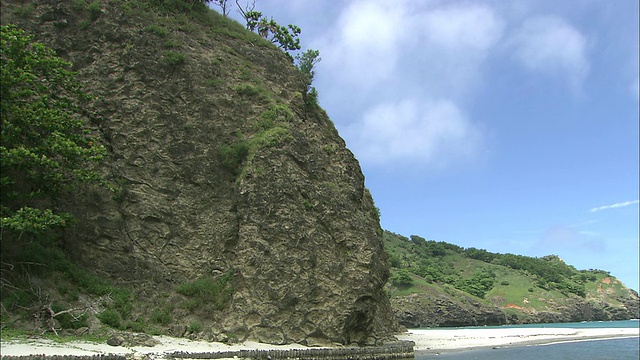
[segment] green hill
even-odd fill
[[[639,295],[606,271],[593,269],[579,270],[553,255],[538,258],[519,255],[494,253],[474,248],[465,248],[452,244],[427,240],[414,234],[409,238],[386,231],[384,235],[384,240],[391,272],[389,291],[394,309],[401,323],[407,327],[450,325],[490,325],[511,323],[562,322],[570,321],[613,320],[638,318]]]

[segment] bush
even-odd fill
[[[458,289],[483,299],[487,292],[493,288],[494,284],[495,277],[495,273],[489,270],[484,269],[478,273],[474,274],[471,278],[463,280],[461,279],[453,285]]]
[[[256,99],[260,102],[264,103],[268,102],[269,98],[269,93],[264,88],[248,83],[244,83],[235,87],[234,90],[240,95]]]
[[[127,324],[127,329],[131,331],[136,332],[143,333],[147,331],[147,325],[142,318],[139,318],[134,321]]]
[[[190,324],[188,330],[191,333],[196,333],[200,332],[202,328],[202,324],[199,322],[194,322]]]
[[[183,64],[186,60],[186,56],[184,53],[180,52],[170,51],[168,51],[164,53],[164,59],[167,65],[172,66],[178,66]]]
[[[408,287],[412,285],[413,283],[413,279],[411,275],[407,269],[400,269],[397,274],[392,277],[391,280],[392,284],[399,287]]]
[[[98,1],[95,1],[88,5],[87,9],[89,12],[91,21],[93,21],[97,20],[100,16],[102,12],[100,5]]]
[[[215,279],[209,277],[205,277],[180,285],[175,291],[191,299],[187,304],[187,309],[194,310],[205,305],[213,305],[214,309],[219,310],[223,309],[231,299],[234,289],[230,284],[233,277],[233,271],[229,271],[223,275]]]
[[[161,27],[157,25],[153,24],[146,27],[145,27],[144,31],[147,31],[153,33],[162,38],[166,37],[169,35],[169,31],[165,28]]]
[[[392,253],[388,255],[388,265],[394,268],[399,268],[401,263],[399,257],[394,253]]]
[[[241,166],[248,154],[250,149],[250,143],[246,141],[240,141],[231,145],[223,146],[219,148],[218,153],[221,158],[222,166],[231,172],[235,175],[238,175],[240,172]]]
[[[169,306],[164,308],[158,309],[153,312],[150,317],[151,321],[157,324],[163,325],[167,325],[171,323],[172,321],[172,313],[171,315],[172,310]]]
[[[96,316],[102,323],[116,329],[122,329],[122,319],[119,313],[115,310],[107,309],[102,312]]]

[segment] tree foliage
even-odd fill
[[[262,12],[255,10],[255,0],[245,5],[244,7],[239,4],[238,0],[235,0],[239,12],[245,20],[247,29],[255,32],[264,38],[279,46],[286,51],[290,51],[301,50],[300,41],[299,37],[301,30],[298,26],[290,24],[286,26],[278,24],[273,18],[267,19]]]
[[[413,284],[413,280],[411,276],[411,273],[406,269],[400,269],[396,275],[392,276],[391,281],[393,285],[400,287],[408,287],[412,285]]]
[[[412,235],[410,239],[390,232],[385,232],[385,238],[394,240],[396,247],[391,249],[390,258],[395,261],[389,263],[392,267],[409,271],[421,277],[427,281],[448,284],[468,293],[482,298],[493,288],[497,279],[495,273],[487,270],[477,271],[470,274],[463,274],[455,269],[455,262],[461,263],[463,258],[476,260],[489,264],[503,266],[524,273],[533,279],[537,287],[549,290],[558,290],[566,295],[570,293],[582,297],[586,297],[586,290],[585,283],[595,281],[598,273],[608,274],[599,270],[585,270],[579,271],[572,266],[568,265],[556,255],[551,255],[538,258],[520,255],[492,253],[486,250],[471,247],[466,249],[452,244],[425,239],[417,235]]]
[[[80,85],[75,79],[75,73],[70,70],[71,64],[57,57],[52,49],[33,41],[33,37],[12,25],[1,27],[1,78],[0,101],[1,132],[0,147],[0,211],[2,231],[11,230],[20,236],[27,234],[38,236],[53,228],[66,226],[72,217],[59,211],[53,205],[56,198],[79,182],[99,181],[99,175],[91,169],[90,165],[104,157],[105,151],[90,134],[78,105],[89,98],[81,89]]]
[[[228,2],[228,0],[203,0],[204,2],[209,3],[213,2],[216,6],[220,7],[223,16],[227,17],[229,14],[230,8]]]
[[[296,65],[303,75],[303,82],[305,101],[307,105],[317,104],[317,90],[312,85],[315,74],[314,67],[321,60],[318,50],[309,49],[301,54],[296,55],[295,59]]]

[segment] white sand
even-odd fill
[[[297,344],[280,346],[251,342],[235,345],[228,345],[220,343],[201,341],[196,341],[180,338],[173,338],[165,336],[155,336],[154,338],[162,343],[153,347],[133,347],[111,346],[105,343],[80,342],[76,341],[61,343],[46,339],[14,340],[2,341],[0,345],[0,354],[17,356],[24,355],[96,355],[100,354],[143,355],[151,355],[160,356],[178,351],[187,352],[219,352],[258,349],[266,350],[271,349],[303,349],[308,347]]]
[[[447,351],[486,347],[498,347],[522,345],[545,344],[561,342],[629,337],[640,337],[640,328],[594,328],[590,329],[558,328],[537,328],[496,328],[484,329],[480,328],[466,329],[444,329],[410,330],[406,333],[398,336],[399,340],[410,340],[415,342],[414,351],[426,351],[432,353]]]
[[[411,330],[404,334],[398,335],[398,339],[415,341],[415,351],[425,351],[430,353],[486,347],[496,347],[537,344],[545,344],[559,342],[630,337],[640,337],[640,332],[639,328],[603,328],[593,329],[547,328],[537,328],[445,329]],[[151,355],[152,358],[177,351],[190,352],[215,352],[260,349],[305,349],[305,346],[296,344],[279,346],[251,342],[235,345],[226,344],[158,336],[154,337],[163,344],[152,347],[132,347],[112,346],[88,342],[73,342],[59,343],[46,339],[16,340],[1,341],[0,348],[0,355],[72,355],[129,354],[134,356]]]

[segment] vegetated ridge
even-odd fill
[[[372,345],[391,340],[398,327],[383,287],[389,276],[378,214],[358,163],[323,110],[308,98],[308,79],[293,65],[291,57],[269,41],[198,2],[174,0],[68,1],[2,1],[2,24],[15,24],[73,64],[84,90],[92,96],[82,110],[107,151],[106,159],[98,169],[112,190],[83,186],[56,201],[55,207],[74,214],[76,222],[52,239],[24,243],[6,233],[2,239],[3,329],[31,328],[41,332],[90,333],[106,325],[115,329],[232,342],[250,339],[273,344],[297,343],[309,345],[344,344]]]
[[[444,242],[428,241],[416,234],[408,238],[385,230],[384,238],[392,274],[390,282],[391,303],[399,322],[409,328],[424,327],[492,325],[534,323],[622,320],[639,318],[640,299],[637,292],[628,288],[608,272],[601,270],[578,270],[554,255],[537,258],[511,254],[500,254],[474,248],[465,248]]]

